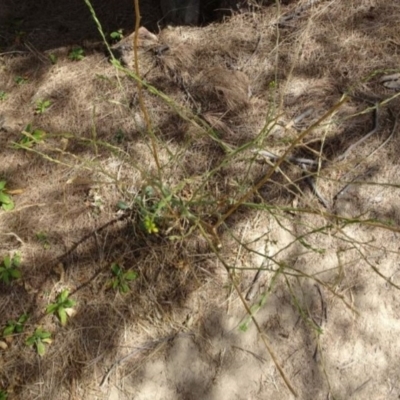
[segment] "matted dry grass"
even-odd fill
[[[395,1],[372,0],[344,1],[321,1],[279,30],[276,25],[284,13],[291,13],[307,1],[250,3],[230,17],[203,27],[157,27],[159,9],[148,2],[143,10],[143,22],[158,39],[139,48],[139,68],[145,83],[143,98],[153,130],[151,136],[140,108],[137,85],[127,72],[113,67],[83,3],[47,6],[45,1],[22,4],[19,15],[12,2],[4,3],[1,30],[0,87],[8,96],[1,102],[0,177],[7,180],[9,189],[22,189],[13,211],[0,213],[0,258],[19,250],[22,256],[22,279],[10,286],[0,283],[0,326],[28,311],[30,317],[24,333],[4,341],[0,356],[0,388],[9,391],[9,398],[74,399],[226,399],[291,398],[253,323],[244,334],[238,328],[246,314],[235,287],[246,297],[257,269],[265,268],[254,296],[248,303],[299,398],[398,398],[399,304],[397,296],[400,222],[398,157],[400,142],[395,124],[400,105],[395,93],[378,82],[384,71],[395,70],[400,65],[397,29],[400,7]],[[294,162],[285,162],[224,221],[220,218],[271,171],[270,161],[256,155],[254,150],[267,150],[281,156],[292,143],[296,143],[289,156],[319,160],[314,175],[318,191],[329,203],[325,209],[305,179],[305,172]],[[106,32],[133,25],[131,2],[115,6],[93,3]],[[147,233],[142,226],[143,213],[138,200],[148,185],[154,187],[156,199],[165,199],[156,235]],[[78,303],[65,329],[44,310],[65,287]],[[107,288],[112,262],[139,273],[125,296]],[[54,340],[41,359],[23,341],[39,325],[52,332]],[[28,123],[47,132],[46,140],[28,151],[11,147]],[[379,101],[378,131],[341,161],[339,156],[372,129],[374,122],[371,102]],[[344,93],[355,95],[300,140],[296,138],[338,103]],[[82,45],[87,56],[77,63],[67,58],[72,47]],[[52,106],[43,114],[34,114],[37,100],[51,100]],[[24,40],[18,41],[17,18],[23,16]],[[132,52],[122,58],[132,70]],[[36,237],[41,231],[48,237],[46,246]],[[128,211],[117,210],[119,200],[130,206]],[[15,83],[17,75],[28,79],[23,85]],[[51,53],[59,58],[54,65],[48,60]],[[343,195],[334,196],[354,179]],[[208,228],[221,221],[215,234]],[[152,150],[155,143],[159,167]]]

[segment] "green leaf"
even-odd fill
[[[13,264],[17,267],[19,267],[21,263],[21,254],[19,253],[15,253],[12,260]]]
[[[114,275],[118,276],[120,275],[122,271],[120,267],[117,263],[113,263],[111,266],[111,269]]]
[[[6,182],[7,181],[3,180],[1,181],[0,182],[0,191],[4,189],[6,184]]]
[[[44,340],[49,338],[51,337],[51,333],[46,331],[41,331],[39,335],[41,340],[43,340],[44,342]]]
[[[24,328],[24,325],[22,324],[17,324],[15,327],[15,332],[18,333],[22,333]]]
[[[9,273],[11,277],[15,279],[19,279],[21,276],[21,272],[18,270],[14,268],[13,268],[9,270]]]
[[[129,286],[125,283],[121,283],[120,287],[120,291],[125,294],[126,293],[129,291]]]
[[[36,342],[36,337],[37,336],[33,335],[29,337],[25,342],[26,345],[31,346]]]
[[[3,331],[3,336],[5,337],[10,335],[13,334],[16,327],[14,324],[11,324],[7,326]]]
[[[58,315],[62,326],[65,326],[67,322],[67,315],[65,309],[62,307],[61,306],[58,310]]]
[[[58,304],[51,304],[47,306],[46,311],[47,314],[50,314],[55,312],[59,306]]]
[[[5,256],[7,257],[4,257],[3,262],[6,268],[10,268],[12,264],[11,259],[9,256]]]
[[[9,274],[5,271],[1,274],[0,278],[5,284],[9,284],[10,283],[10,279]]]
[[[70,292],[66,289],[61,292],[61,293],[58,297],[58,303],[64,303],[66,299],[67,300],[69,293]]]
[[[134,271],[128,271],[124,274],[124,278],[129,281],[135,280],[137,277],[138,276],[136,272]]]
[[[36,344],[37,352],[39,356],[43,356],[45,353],[45,347],[44,343],[43,343],[40,341],[39,340]]]
[[[10,203],[6,204],[5,203],[3,204],[2,205],[3,210],[5,211],[9,211],[13,209],[14,207],[14,203],[11,201]]]
[[[76,305],[76,301],[71,299],[67,299],[63,304],[63,307],[66,308],[71,308]]]
[[[116,278],[112,280],[112,288],[114,289],[118,286],[119,282],[120,281]]]
[[[22,324],[26,323],[29,318],[29,315],[27,313],[23,313],[25,314],[22,314],[18,320],[18,323]]]
[[[9,195],[1,191],[0,192],[0,203],[8,204],[12,201]]]
[[[120,200],[117,204],[117,208],[121,210],[125,210],[129,209],[129,207],[125,202],[121,201]]]

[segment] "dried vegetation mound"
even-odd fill
[[[296,392],[300,398],[399,398],[397,355],[400,351],[399,255],[400,221],[399,192],[399,51],[398,26],[400,8],[396,1],[371,0],[247,2],[220,20],[201,26],[159,27],[160,7],[147,1],[143,6],[143,25],[136,35],[121,35],[117,28],[132,26],[131,2],[121,2],[121,12],[113,5],[93,3],[108,39],[113,31],[112,56],[100,38],[87,7],[78,2],[46,8],[43,1],[22,4],[19,12],[11,1],[4,4],[0,28],[0,325],[0,397],[54,399],[175,399],[288,398]]]

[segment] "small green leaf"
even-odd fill
[[[117,278],[116,278],[112,280],[112,288],[114,289],[118,286],[119,282]]]
[[[121,270],[120,266],[116,263],[114,263],[111,265],[111,269],[114,275],[119,276],[121,274]]]
[[[69,293],[70,292],[66,289],[61,292],[61,293],[58,297],[58,298],[57,302],[60,303],[66,302],[64,301],[67,300]]]
[[[124,278],[129,281],[135,280],[137,277],[138,276],[136,272],[134,271],[128,271],[124,274]]]
[[[37,336],[33,335],[29,337],[25,342],[26,345],[31,346],[36,342],[36,337]]]
[[[19,253],[15,253],[13,257],[12,261],[14,265],[14,266],[19,267],[21,263],[21,254]]]
[[[3,192],[0,192],[0,203],[8,204],[12,202],[11,197],[7,194]]]
[[[17,279],[21,278],[21,272],[18,270],[13,268],[9,270],[10,276],[15,279]]]
[[[37,352],[39,356],[43,356],[45,353],[45,347],[44,343],[41,342],[43,341],[38,341],[36,344]]]
[[[125,294],[126,293],[129,291],[129,286],[125,283],[121,283],[120,287],[120,291]]]
[[[6,203],[2,204],[2,207],[4,211],[9,211],[13,209],[14,208],[14,204],[11,200],[11,202],[7,204]]]
[[[59,306],[58,304],[51,304],[47,306],[46,311],[47,314],[50,314],[55,312]]]
[[[5,256],[3,262],[6,268],[10,268],[12,264],[11,259],[9,256]]]
[[[67,315],[65,309],[62,307],[61,306],[58,310],[58,315],[62,326],[65,326],[67,322]]]
[[[121,210],[125,210],[129,209],[129,207],[125,202],[121,201],[120,200],[117,204],[117,208]]]
[[[29,318],[29,315],[27,313],[23,313],[25,314],[22,314],[18,320],[19,325],[20,324],[22,324],[26,323]]]
[[[44,341],[44,340],[49,338],[51,337],[51,333],[50,332],[44,331],[41,330],[39,334],[40,338],[40,339]]]
[[[5,337],[10,335],[13,334],[16,327],[14,324],[11,324],[7,326],[3,331],[3,336]]]
[[[66,308],[71,308],[76,305],[76,301],[71,299],[67,299],[63,304],[63,307]]]
[[[7,181],[3,180],[1,181],[0,182],[0,191],[4,189],[6,184],[6,182]]]

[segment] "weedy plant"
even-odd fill
[[[7,93],[5,91],[1,90],[0,93],[0,101],[3,101],[7,99]]]
[[[17,319],[19,320],[11,320],[7,321],[6,327],[4,328],[3,333],[3,337],[7,337],[16,334],[22,333],[24,329],[24,327],[29,317],[28,313],[24,313]]]
[[[77,47],[72,49],[68,56],[69,59],[73,61],[81,61],[85,56],[84,50],[80,47]]]
[[[6,284],[10,284],[13,280],[21,278],[21,271],[18,269],[21,263],[21,257],[19,253],[14,253],[13,257],[7,256],[5,257],[0,265],[0,280]]]
[[[51,334],[50,332],[44,331],[41,327],[37,327],[35,331],[31,336],[26,339],[25,344],[28,346],[34,346],[39,356],[43,356],[45,353],[46,349],[45,344],[50,344],[52,343]]]
[[[34,146],[36,144],[43,142],[46,136],[46,132],[40,129],[37,129],[33,128],[31,124],[28,124],[22,132],[21,132],[23,136],[19,143],[14,145],[15,148],[22,148],[20,147],[30,148]]]
[[[130,290],[129,283],[135,280],[138,276],[136,272],[131,270],[124,271],[122,267],[117,263],[113,263],[111,266],[111,271],[114,276],[109,282],[109,286],[120,291],[120,292],[125,294]]]
[[[111,32],[110,34],[110,38],[114,41],[116,42],[120,41],[123,37],[123,31],[124,30],[120,29],[119,30]]]
[[[50,248],[50,243],[48,239],[48,235],[44,232],[40,232],[36,233],[36,239],[42,244],[43,248],[47,250],[48,249]]]
[[[47,110],[49,109],[51,105],[51,101],[49,100],[38,100],[36,104],[35,113],[38,114],[42,114]]]
[[[195,218],[190,211],[188,205],[177,195],[173,192],[178,192],[183,188],[179,187],[173,190],[161,185],[155,189],[153,186],[146,186],[142,192],[135,198],[135,203],[139,210],[140,219],[142,228],[149,234],[155,234],[159,233],[160,229],[164,227],[164,233],[169,234],[173,227],[179,227],[182,219],[190,220]]]
[[[26,77],[18,76],[14,78],[15,83],[19,84],[17,85],[22,85],[28,82],[28,77]]]
[[[6,184],[7,184],[6,180],[1,180],[0,183],[0,206],[3,210],[8,211],[13,209],[14,207],[14,203],[11,196],[8,192],[6,188]]]
[[[71,312],[72,307],[76,305],[76,301],[69,299],[69,292],[66,288],[56,297],[56,302],[51,304],[47,306],[46,311],[47,314],[56,314],[58,317],[62,326],[65,326],[67,322],[68,316]]]

